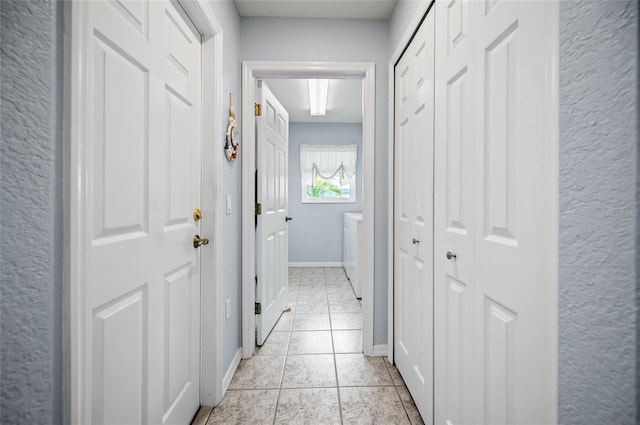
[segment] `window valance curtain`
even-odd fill
[[[328,180],[340,173],[341,180],[353,177],[356,173],[357,151],[357,145],[300,145],[300,163],[302,178],[311,180],[312,185],[315,184],[316,175]]]

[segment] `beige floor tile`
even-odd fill
[[[350,289],[342,289],[337,291],[327,292],[327,298],[330,304],[333,301],[343,301],[347,300],[352,301],[357,301],[354,292]]]
[[[291,333],[289,349],[289,354],[329,354],[333,353],[333,349],[331,331],[296,331]]]
[[[413,399],[406,386],[398,386],[397,389],[401,400],[404,406],[410,421],[412,425],[424,425],[424,422],[417,408]]]
[[[324,387],[336,387],[336,376],[333,355],[329,354],[322,354],[320,355],[291,355],[287,356],[282,383],[282,388],[301,388]]]
[[[341,424],[340,409],[338,399],[337,388],[313,388],[311,389],[285,389],[281,390],[276,413],[275,424],[282,425],[314,425],[318,424],[335,425]]]
[[[334,353],[362,353],[362,330],[343,330],[341,331],[333,331],[333,335]]]
[[[255,355],[260,356],[286,355],[287,349],[289,340],[290,332],[272,331],[265,342],[261,347],[256,347],[256,351]]]
[[[325,276],[328,278],[346,278],[346,275],[343,267],[325,267],[324,272],[325,270]]]
[[[290,331],[293,323],[294,313],[293,312],[283,313],[274,327],[273,331],[280,331],[278,332]]]
[[[385,358],[385,363],[390,373],[394,385],[398,386],[405,385],[405,383],[396,366],[389,363],[387,358]]]
[[[230,389],[264,389],[277,388],[280,386],[284,364],[285,356],[253,356],[251,359],[242,359],[229,386]]]
[[[330,330],[331,328],[329,317],[329,313],[313,314],[303,314],[297,313],[294,318],[292,330],[296,331],[303,330]]]
[[[366,386],[393,385],[390,375],[382,357],[368,357],[361,354],[336,354],[335,356],[338,379],[339,386]]]
[[[362,313],[331,313],[331,326],[333,330],[353,330],[362,328]]]
[[[361,313],[362,309],[360,303],[356,299],[352,298],[353,299],[331,300],[329,302],[329,308],[331,313]]]
[[[219,424],[224,425],[265,425],[273,423],[279,390],[229,390],[220,404],[214,408],[208,420],[207,425]]]
[[[350,387],[339,389],[342,412],[343,424],[348,425],[369,425],[373,424],[396,425],[408,425],[409,421],[395,387]]]
[[[329,308],[328,301],[325,299],[318,299],[314,300],[308,300],[302,301],[298,300],[296,304],[296,312],[304,314],[315,313],[329,313]]]

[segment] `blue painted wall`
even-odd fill
[[[560,1],[560,116],[559,307],[559,422],[563,424],[630,424],[636,421],[637,304],[638,206],[637,200],[638,168],[638,2],[632,1]]]
[[[293,217],[293,221],[289,222],[289,262],[294,263],[323,262],[342,262],[342,246],[343,214],[347,212],[362,212],[362,124],[328,123],[290,123],[289,142],[289,216]],[[331,204],[317,204],[301,203],[301,191],[300,144],[330,144],[334,145],[347,144],[358,144],[358,156],[356,169],[357,189],[356,203]]]
[[[228,162],[225,157],[223,161],[223,186],[222,191],[223,199],[219,211],[223,216],[223,243],[224,247],[223,258],[223,302],[231,299],[231,318],[223,322],[223,372],[227,371],[232,362],[234,356],[242,344],[241,307],[241,171],[240,158],[235,162]],[[224,100],[223,129],[227,127],[229,102],[227,93],[232,93],[234,105],[237,111],[237,125],[240,129],[242,125],[241,118],[240,63],[238,56],[240,37],[240,19],[233,1],[216,1],[210,0],[209,2],[218,20],[223,28],[223,84]],[[231,215],[226,215],[225,200],[228,194],[231,198]],[[222,156],[223,134],[219,139],[211,142],[220,144],[220,152]]]

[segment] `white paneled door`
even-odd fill
[[[554,31],[557,19],[557,3],[549,1],[490,1],[445,0],[436,2],[436,122],[434,283],[435,287],[435,422],[439,424],[556,424],[557,301],[556,292],[556,218],[557,211],[556,128],[557,100],[553,91],[557,72],[557,36]]]
[[[288,145],[289,123],[288,113],[263,82],[258,82],[258,103],[261,104],[262,114],[256,117],[257,124],[256,129],[258,171],[257,176],[257,199],[262,211],[257,217],[257,272],[256,301],[260,303],[259,314],[256,313],[257,345],[263,344],[288,303]]]
[[[86,131],[82,141],[82,173],[86,190],[82,221],[85,265],[81,294],[81,370],[79,423],[104,424],[185,424],[190,422],[199,406],[200,318],[200,248],[195,250],[193,240],[200,227],[194,219],[193,209],[200,207],[201,165],[201,40],[188,23],[179,7],[167,0],[139,1],[106,1],[94,0],[74,9],[81,32],[73,37],[81,43],[80,53],[86,109],[83,113]]]
[[[433,199],[433,145],[434,99],[433,94],[434,80],[434,16],[431,12],[427,17],[395,68],[395,136],[394,275],[394,327],[394,356],[395,362],[407,385],[425,422],[431,423],[433,415]]]

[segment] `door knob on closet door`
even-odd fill
[[[285,222],[291,221],[292,219],[292,217],[290,217],[286,216],[285,218]]]
[[[420,241],[415,238],[413,238],[412,241],[413,244],[415,245],[420,243]]]
[[[457,258],[456,254],[451,252],[452,251],[448,251],[446,255],[446,256],[448,260],[455,259]]]

